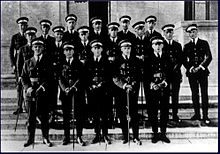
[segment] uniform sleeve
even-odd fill
[[[17,68],[18,77],[21,77],[23,67],[24,63],[24,60],[22,48],[20,48],[18,53],[17,58],[16,64]]]
[[[188,58],[187,52],[188,48],[187,50],[187,45],[185,45],[183,49],[183,55],[182,55],[183,57],[182,61],[183,59],[183,64],[186,69],[187,70],[191,69],[188,67],[190,67],[187,60]]]
[[[15,44],[15,35],[13,35],[11,39],[11,41],[9,49],[9,56],[11,64],[11,67],[15,66],[16,64],[14,56]]]
[[[204,49],[206,53],[205,52],[206,55],[204,56],[206,56],[202,63],[199,65],[201,65],[205,68],[207,68],[211,62],[212,60],[212,55],[210,49],[210,47],[207,41],[205,41],[204,45]]]
[[[178,44],[177,51],[178,51],[177,60],[177,64],[176,68],[178,71],[181,67],[183,63],[183,52],[181,44]]]
[[[25,64],[23,66],[21,77],[21,81],[24,88],[26,91],[30,86],[31,88],[31,82],[29,77],[28,66],[28,62],[25,62]]]

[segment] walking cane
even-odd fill
[[[143,82],[140,82],[141,94],[141,99],[142,109],[141,107],[142,111],[142,119],[141,117],[142,123],[144,118],[143,112],[144,108],[143,110],[144,106],[143,108],[144,105],[143,96],[144,98],[143,93]]]
[[[19,118],[21,107],[19,106],[17,115],[16,119],[15,128],[14,127],[16,133],[16,130]],[[18,100],[18,104],[22,104],[22,102],[21,102],[23,98],[23,93],[20,93]],[[18,83],[21,90],[22,91],[23,90],[22,85],[20,80],[19,83]]]
[[[129,130],[130,126],[129,127],[130,117],[130,109],[129,104],[130,106],[129,97],[129,90],[126,91],[127,95],[127,101],[128,113],[127,117],[128,123],[128,144],[130,148],[130,134]]]
[[[73,111],[72,115],[73,121],[73,152],[74,150],[75,145],[74,144],[75,134],[74,127],[75,129],[74,120],[75,116],[74,118],[75,111],[74,108],[75,110],[74,106],[75,108],[75,104],[74,100],[75,102],[74,97],[74,93],[72,96],[72,105]]]
[[[72,116],[73,122],[73,149],[74,151],[75,143],[74,145],[75,133],[75,122],[74,124],[75,117],[74,116],[75,112],[74,108],[75,110],[75,104],[74,93],[73,91],[72,98],[72,106],[73,112]],[[78,80],[73,84],[74,85],[69,88],[69,93],[74,87],[75,89],[75,85],[80,81]]]

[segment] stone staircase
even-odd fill
[[[170,120],[169,119],[167,134],[170,139],[180,139],[193,138],[197,139],[202,138],[218,138],[218,87],[209,87],[209,115],[211,122],[208,126],[201,121],[194,121],[190,120],[190,119],[194,113],[192,106],[190,89],[186,85],[181,87],[180,95],[179,116],[183,121],[179,123],[172,121],[172,115],[169,116]],[[24,141],[27,139],[26,122],[27,114],[25,113],[20,114],[16,132],[14,129],[16,121],[16,116],[12,114],[16,109],[16,93],[15,86],[13,78],[9,78],[3,77],[1,80],[2,87],[1,85],[1,141]],[[140,139],[150,139],[152,135],[150,124],[149,125],[146,108],[144,110],[145,100],[142,105],[141,98],[140,97],[139,104],[140,108],[139,113],[144,115],[144,118],[140,122]],[[56,141],[62,141],[63,135],[62,125],[59,122],[57,126],[53,126],[50,130],[50,139]],[[111,139],[116,140],[121,139],[122,136],[121,129],[116,126],[114,129],[110,126],[109,133]],[[90,127],[86,127],[83,131],[83,138],[86,140],[92,140],[94,136],[94,130]],[[36,135],[35,140],[41,140],[41,132],[39,128],[36,131]],[[169,113],[172,113],[171,108]]]

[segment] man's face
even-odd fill
[[[64,54],[68,60],[69,59],[72,58],[74,54],[74,49],[72,48],[65,48],[64,50]]]
[[[74,30],[76,24],[75,20],[69,20],[66,22],[68,30]]]
[[[93,29],[97,31],[101,30],[102,27],[102,23],[99,21],[95,22],[92,24]]]
[[[143,36],[145,32],[145,28],[144,27],[140,27],[140,28],[135,29],[136,34],[140,37],[142,37]]]
[[[151,21],[147,22],[147,25],[148,29],[153,30],[156,25],[156,22],[154,21]]]
[[[122,54],[126,55],[130,55],[131,51],[131,46],[123,46],[125,47],[121,47]]]
[[[54,34],[56,41],[60,42],[62,40],[63,36],[63,32],[57,31],[59,32],[55,32]]]
[[[41,25],[41,29],[43,34],[46,35],[49,33],[50,27],[51,26],[45,25]]]
[[[35,45],[37,44],[33,45],[32,46],[32,50],[34,51],[34,55],[38,56],[38,55],[42,54],[43,50],[44,50],[44,46],[41,44],[37,45],[39,44]]]
[[[93,53],[95,57],[99,57],[101,54],[103,50],[102,46],[95,46],[91,48],[91,50]]]
[[[87,41],[89,36],[89,32],[81,32],[80,31],[79,36],[82,42],[83,40],[83,42]]]
[[[162,51],[163,45],[163,43],[159,42],[154,43],[152,44],[152,48],[153,48],[155,52],[159,52]]]
[[[171,40],[173,37],[174,31],[170,29],[164,31],[164,36],[167,40]]]
[[[109,28],[108,30],[110,37],[114,38],[117,37],[118,29],[116,28]]]
[[[124,30],[127,30],[130,24],[130,21],[128,20],[123,20],[122,22],[121,20],[121,25]]]
[[[27,33],[25,36],[29,44],[34,38],[36,38],[36,34],[34,33]]]
[[[24,31],[28,26],[28,24],[26,23],[20,23],[18,24],[19,28],[19,31],[23,33]]]
[[[193,39],[197,37],[198,31],[199,30],[193,29],[195,30],[191,30],[189,33],[189,37]]]

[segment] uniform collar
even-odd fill
[[[66,60],[68,63],[70,59],[70,65],[72,63],[73,59],[73,57],[72,57],[69,59],[66,58]]]
[[[157,58],[158,57],[158,53],[159,53],[161,59],[162,54],[162,51],[158,52],[156,52],[154,50],[154,54]]]
[[[195,39],[195,44],[197,44],[198,38],[197,36]],[[193,42],[193,39],[190,40]]]
[[[115,40],[115,43],[118,38],[117,36],[114,38],[110,37],[111,41],[114,42]]]
[[[35,60],[37,61],[39,57],[39,62],[42,58],[42,54],[41,54],[38,56],[34,55]]]
[[[81,42],[84,46],[84,43],[87,47],[89,40],[84,41],[86,42],[82,41]]]
[[[68,30],[70,34],[72,34],[76,31],[74,29],[72,30]]]
[[[155,30],[154,29],[152,30],[148,29],[148,31],[151,35],[151,30],[153,34]]]
[[[93,57],[94,59],[95,62],[97,58],[98,58],[98,62],[99,62],[102,56],[100,55],[99,57],[95,57],[96,56]]]
[[[129,60],[130,59],[130,55],[127,55],[122,54],[123,58],[126,59],[126,55]]]
[[[165,38],[164,38],[166,41],[168,45],[170,41],[170,45],[174,44],[173,43],[173,39],[169,40]]]

